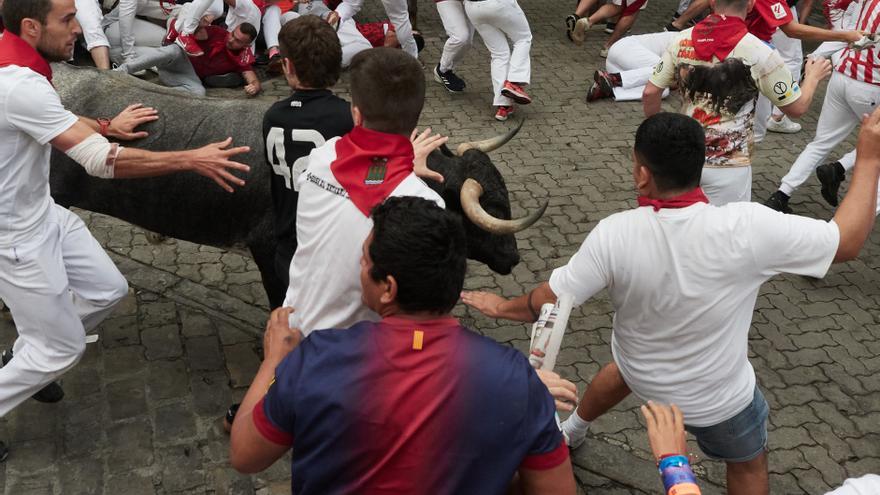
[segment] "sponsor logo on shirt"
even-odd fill
[[[776,20],[777,19],[784,19],[787,15],[785,8],[782,3],[777,2],[771,6],[771,10]]]

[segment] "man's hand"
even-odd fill
[[[411,139],[415,155],[414,160],[414,173],[421,178],[431,180],[440,183],[444,183],[444,177],[440,174],[428,168],[426,160],[429,154],[448,141],[448,137],[442,136],[438,134],[431,135],[431,129],[429,127],[419,135],[418,129],[414,129],[411,135]]]
[[[811,78],[818,82],[829,77],[832,70],[831,62],[823,57],[818,58],[808,57],[805,64],[805,79]]]
[[[112,119],[107,131],[108,135],[120,140],[132,140],[146,138],[149,134],[145,131],[134,132],[134,129],[141,125],[158,120],[158,111],[153,108],[144,106],[138,103],[129,106]]]
[[[880,134],[880,108],[869,115],[863,115],[861,128],[858,136],[857,147],[857,157],[875,165],[875,167],[880,165]]]
[[[292,351],[297,347],[302,339],[302,333],[297,329],[291,329],[289,326],[289,316],[294,310],[288,307],[281,307],[272,312],[267,323],[263,341],[264,359],[264,363],[276,366]]]
[[[506,301],[506,299],[493,293],[478,291],[463,291],[461,294],[461,301],[467,305],[472,307],[489,317],[498,318],[500,313],[499,306]]]
[[[577,406],[577,387],[570,381],[562,378],[555,372],[538,369],[536,372],[541,380],[550,392],[554,399],[557,409],[565,411],[571,411]]]
[[[244,87],[244,89],[245,93],[249,96],[253,97],[259,94],[261,90],[261,88],[259,84],[249,84]]]
[[[331,25],[334,29],[338,30],[338,28],[340,21],[340,15],[335,11],[331,11],[326,18],[326,22]]]
[[[250,148],[246,146],[241,147],[229,148],[232,143],[231,137],[222,142],[214,143],[189,152],[192,156],[190,163],[192,171],[209,178],[213,180],[225,190],[231,193],[233,189],[230,183],[244,187],[245,181],[231,174],[228,169],[250,172],[250,167],[229,159],[233,156],[248,152]]]
[[[669,454],[687,455],[687,446],[682,414],[677,405],[667,406],[648,401],[647,405],[641,406],[641,410],[646,420],[649,442],[656,459]]]

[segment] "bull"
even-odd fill
[[[249,145],[252,151],[235,158],[251,166],[246,185],[229,195],[211,182],[191,173],[137,180],[109,181],[88,176],[79,165],[57,150],[52,154],[50,183],[52,196],[59,205],[79,208],[112,216],[165,236],[227,249],[248,248],[258,268],[271,306],[281,305],[286,288],[274,272],[275,243],[270,187],[271,167],[265,165],[263,154],[262,118],[271,103],[256,100],[196,98],[131,77],[56,63],[54,83],[66,107],[76,114],[94,117],[114,115],[127,104],[137,102],[156,108],[163,117],[145,127],[150,136],[133,144],[154,151],[171,151],[200,146],[232,135],[236,145]],[[455,153],[445,146],[429,155],[428,166],[446,177],[443,184],[428,182],[444,199],[449,209],[463,215],[468,241],[468,257],[486,264],[496,273],[507,274],[520,261],[514,233],[523,230],[539,219],[547,204],[522,219],[512,220],[508,193],[503,178],[486,153],[508,142],[519,131],[518,127],[502,136],[484,141],[461,144]]]

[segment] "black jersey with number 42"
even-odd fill
[[[277,256],[290,260],[296,248],[296,209],[297,205],[296,178],[305,168],[310,152],[332,138],[346,134],[352,130],[354,126],[348,102],[336,96],[329,90],[296,90],[292,96],[276,103],[266,113],[263,123],[263,135],[265,143],[265,158],[273,170],[271,185],[275,218],[275,231],[278,242]]]

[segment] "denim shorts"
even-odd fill
[[[716,425],[705,427],[686,426],[686,430],[696,437],[698,445],[707,457],[725,462],[747,462],[759,456],[767,447],[767,421],[769,413],[769,407],[762,393],[756,384],[753,400],[748,407],[733,417]]]

